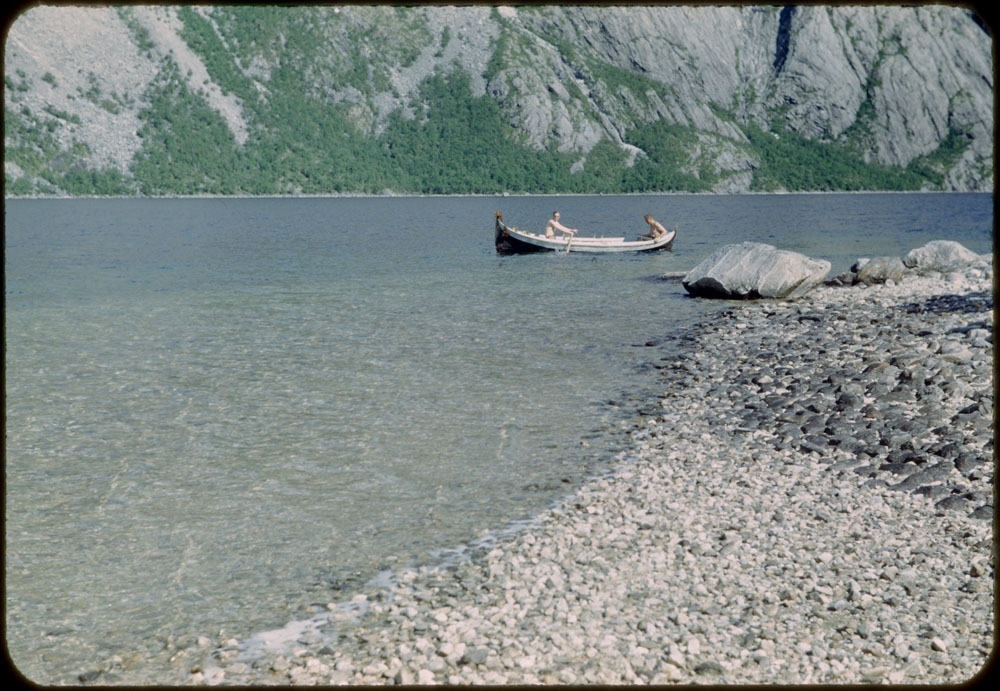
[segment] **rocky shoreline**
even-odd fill
[[[986,663],[994,642],[993,473],[993,267],[985,260],[959,269],[852,287],[821,286],[799,301],[735,303],[715,319],[646,345],[663,377],[664,394],[642,411],[613,473],[590,481],[528,528],[453,564],[396,573],[388,588],[372,587],[345,603],[331,603],[316,622],[271,648],[251,655],[234,640],[208,641],[176,651],[174,661],[187,684],[643,684],[962,683],[974,677]]]

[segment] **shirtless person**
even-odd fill
[[[547,238],[554,238],[554,231],[558,231],[566,235],[572,236],[578,232],[578,230],[565,227],[559,221],[560,214],[556,210],[546,225],[544,233]]]
[[[638,240],[645,240],[647,239],[656,240],[664,236],[667,232],[665,228],[649,214],[645,214],[644,219],[649,225],[649,233],[645,235],[639,236]]]

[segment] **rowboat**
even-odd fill
[[[676,227],[658,240],[648,239],[626,240],[623,236],[613,237],[551,237],[522,230],[506,225],[503,221],[501,211],[495,211],[495,244],[497,253],[504,255],[554,251],[585,253],[645,252],[671,249],[677,231]]]

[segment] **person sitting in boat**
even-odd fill
[[[657,240],[663,237],[667,234],[667,231],[662,224],[655,220],[650,214],[645,214],[644,219],[649,225],[649,234],[639,236],[638,240]]]
[[[559,222],[560,215],[558,211],[555,211],[545,227],[544,233],[547,238],[554,238],[554,231],[558,231],[564,234],[564,236],[571,236],[577,233],[577,229],[568,228]]]

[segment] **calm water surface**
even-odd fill
[[[5,237],[6,393],[6,619],[8,651],[17,668],[39,684],[66,682],[119,656],[152,681],[169,681],[163,645],[200,635],[244,638],[308,615],[310,605],[337,601],[381,570],[429,559],[535,513],[607,464],[622,447],[628,420],[659,390],[653,358],[643,346],[721,307],[687,297],[680,283],[659,277],[690,269],[720,244],[753,239],[832,261],[835,275],[862,256],[900,255],[933,239],[956,239],[979,253],[992,251],[991,195],[778,195],[724,196],[305,199],[7,200]],[[492,247],[492,213],[499,208],[509,224],[539,230],[554,209],[584,234],[640,234],[647,211],[679,232],[674,251],[655,255],[498,257]]]

